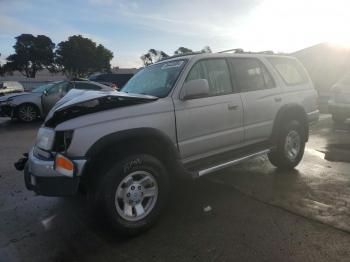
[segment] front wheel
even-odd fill
[[[19,106],[17,110],[17,117],[20,121],[25,122],[32,122],[38,119],[39,115],[38,110],[34,105],[30,104],[23,104]]]
[[[305,137],[304,130],[299,122],[294,120],[287,123],[282,129],[277,139],[276,148],[270,152],[268,156],[271,163],[275,166],[282,169],[292,169],[299,164],[303,156],[305,147]]]
[[[127,158],[113,165],[100,182],[96,195],[97,200],[111,226],[119,232],[125,235],[135,235],[147,229],[153,225],[158,217],[163,206],[166,201],[168,193],[168,175],[166,170],[162,163],[154,157],[149,155],[136,155]]]

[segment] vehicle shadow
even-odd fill
[[[236,191],[204,180],[195,183],[187,182],[170,194],[169,200],[161,216],[153,227],[149,230],[137,236],[131,237],[124,237],[113,231],[101,214],[93,214],[83,194],[78,197],[61,199],[53,211],[55,215],[49,217],[54,217],[51,222],[52,224],[47,231],[43,232],[41,236],[37,236],[40,240],[45,239],[45,248],[54,248],[53,261],[85,261],[89,258],[94,257],[113,258],[123,260],[128,257],[132,256],[135,261],[151,259],[156,255],[144,250],[146,246],[154,245],[155,250],[159,246],[164,246],[163,242],[173,243],[174,240],[177,244],[183,242],[190,241],[189,232],[200,232],[203,223],[209,223],[217,211],[227,216],[226,208],[225,199],[236,199],[235,195],[240,194]],[[202,210],[208,206],[212,206],[214,210],[209,212]],[[206,225],[208,235],[211,230],[217,231],[215,228],[211,229]],[[143,250],[142,254],[135,253],[135,250]],[[197,225],[192,221],[200,221]],[[238,207],[232,206],[233,211]],[[221,203],[222,207],[215,203]]]

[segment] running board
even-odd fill
[[[271,149],[266,149],[252,154],[246,155],[240,158],[235,159],[228,162],[224,163],[214,166],[198,171],[198,176],[201,176],[209,174],[220,170],[237,164],[243,161],[269,153]]]

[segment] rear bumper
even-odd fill
[[[31,190],[41,195],[52,196],[67,196],[76,194],[78,191],[80,181],[80,177],[83,171],[86,160],[82,159],[72,160],[75,164],[76,170],[73,177],[68,177],[61,174],[56,171],[54,167],[54,160],[44,160],[40,159],[33,154],[33,150],[32,149],[28,155],[28,161],[26,165],[24,170],[24,174],[25,184],[28,190]]]
[[[350,104],[340,103],[329,102],[328,107],[330,113],[333,114],[340,115],[346,117],[350,117]]]

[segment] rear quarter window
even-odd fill
[[[274,57],[269,57],[271,58],[267,58],[287,85],[297,85],[307,83],[309,82],[307,75],[305,71],[301,65],[296,61],[294,59]]]

